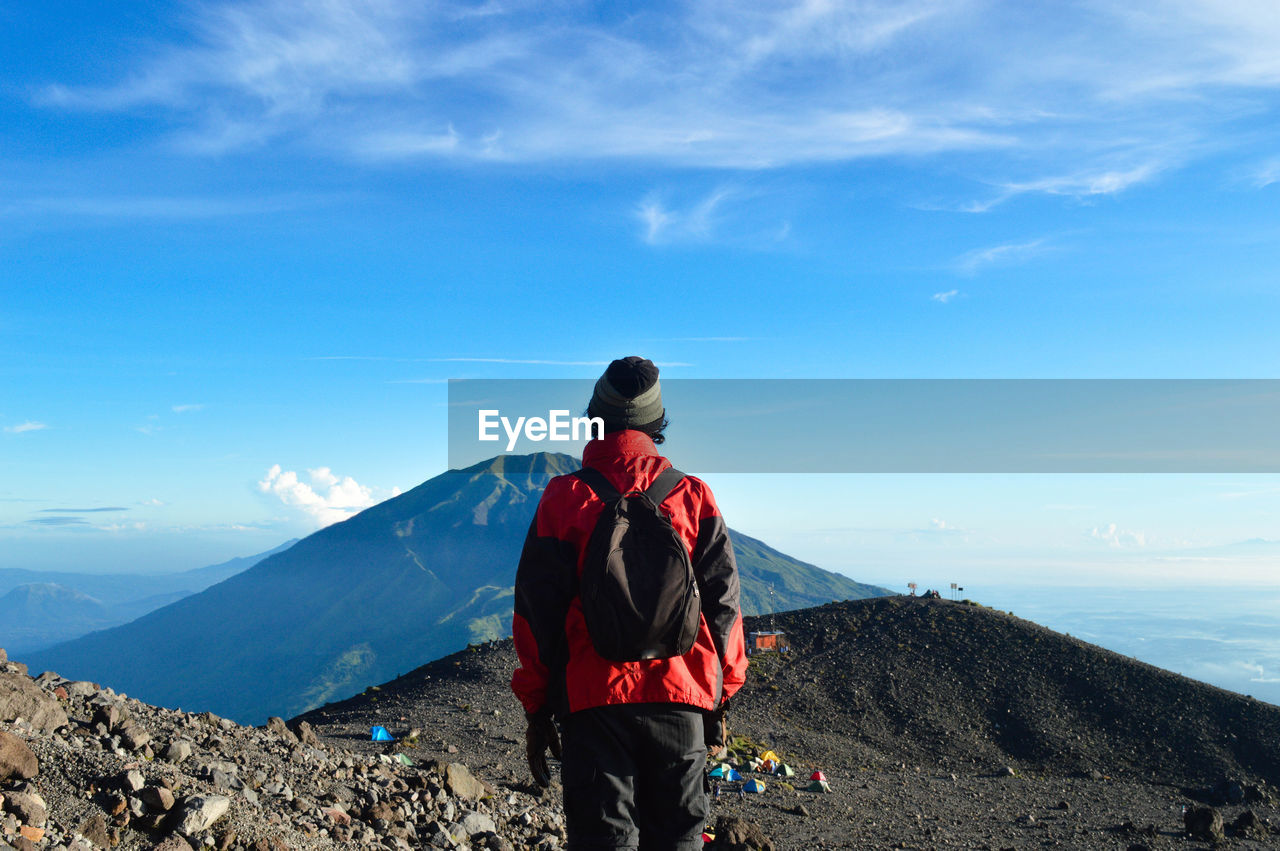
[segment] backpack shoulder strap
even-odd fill
[[[660,505],[681,481],[685,478],[685,474],[673,467],[669,467],[659,475],[649,487],[644,492],[645,496],[656,506]]]
[[[598,470],[585,466],[573,474],[586,485],[601,499],[607,503],[616,501],[621,497],[620,493],[609,481],[605,475]]]

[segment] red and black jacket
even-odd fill
[[[576,475],[554,477],[545,489],[527,537],[517,571],[512,632],[521,666],[514,672],[511,687],[528,712],[571,712],[603,705],[638,703],[679,703],[710,710],[735,693],[743,683],[747,666],[739,599],[739,578],[727,530],[709,488],[696,477],[686,476],[660,505],[689,550],[702,601],[701,624],[694,646],[685,656],[634,662],[614,662],[597,655],[587,632],[577,591],[587,545],[605,503]],[[630,430],[608,434],[585,445],[583,464],[601,471],[620,493],[647,488],[671,462],[658,454],[654,442],[642,432]]]

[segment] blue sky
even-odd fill
[[[261,0],[257,2],[58,4],[0,11],[0,567],[173,570],[264,550],[445,469],[445,384],[449,377],[591,377],[614,356],[645,353],[674,377],[1275,377],[1280,258],[1279,19],[1269,2],[1178,0],[1021,4],[970,2],[437,3]],[[1140,581],[1270,578],[1273,556],[1221,554],[1237,540],[1279,537],[1280,482],[1272,477],[724,477],[712,479],[733,525],[819,563],[885,583],[909,570],[999,577],[1057,575]]]

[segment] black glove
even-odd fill
[[[561,747],[558,732],[550,713],[544,710],[537,713],[526,712],[527,725],[526,736],[526,754],[529,767],[536,783],[543,787],[549,786],[551,778],[546,758],[548,748],[554,758],[561,759]]]
[[[719,757],[727,742],[727,729],[726,714],[729,702],[725,700],[714,710],[704,713],[704,740],[709,754],[714,757]]]

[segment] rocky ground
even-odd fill
[[[0,659],[0,849],[159,849],[177,851],[206,848],[274,851],[343,848],[558,848],[563,836],[560,814],[537,796],[490,786],[457,760],[418,760],[362,750],[354,752],[333,741],[320,741],[305,722],[289,726],[275,718],[265,728],[246,728],[210,714],[194,714],[149,706],[88,682],[69,682],[49,673],[31,679],[22,665]]]
[[[1120,849],[1280,847],[1280,708],[1170,674],[981,606],[915,597],[847,602],[773,617],[791,639],[791,653],[754,655],[748,682],[731,712],[732,760],[766,789],[749,795],[741,782],[722,782],[711,815],[721,848]],[[531,785],[523,754],[523,713],[507,686],[516,658],[507,640],[470,648],[342,702],[260,728],[240,727],[224,719],[151,707],[90,683],[71,683],[49,673],[32,679],[14,662],[0,667],[0,848],[316,849],[341,847],[558,848],[564,843],[557,784],[545,793]],[[750,772],[750,761],[770,748],[796,770],[789,780]],[[827,776],[831,792],[804,791],[815,768]],[[372,725],[388,727],[396,742],[371,742]]]
[[[758,654],[730,719],[739,764],[770,747],[794,767],[798,776],[788,781],[745,772],[766,782],[763,794],[738,794],[742,783],[722,783],[710,819],[739,818],[758,827],[773,848],[1139,849],[1280,847],[1280,709],[1157,669],[983,606],[899,597],[849,602],[773,616],[772,625],[787,632],[793,648],[788,655]],[[370,724],[421,731],[415,750],[432,759],[462,759],[502,790],[529,790],[523,758],[523,714],[507,685],[516,660],[509,640],[471,648],[350,699],[303,715],[325,740],[373,753],[380,747],[367,741]],[[827,775],[831,793],[803,791],[815,768]],[[749,619],[748,629],[769,627],[770,618]]]

